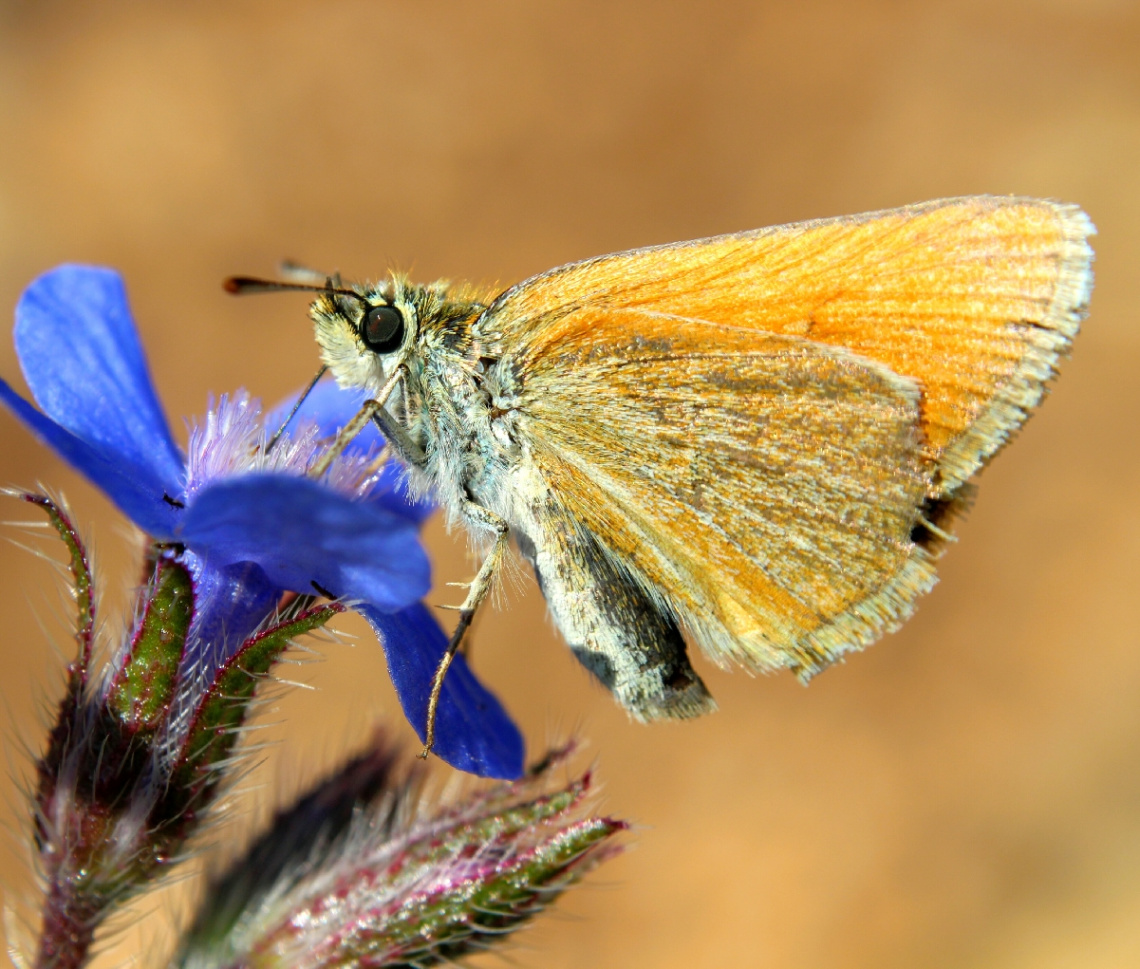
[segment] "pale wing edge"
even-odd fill
[[[1097,232],[1087,214],[1076,205],[1029,199],[1023,200],[1050,207],[1059,222],[1061,239],[1057,254],[1057,278],[1053,297],[1037,320],[1018,321],[1009,325],[1024,327],[1025,352],[1019,367],[1007,383],[998,390],[993,401],[965,433],[944,452],[940,462],[937,496],[951,496],[1011,439],[1042,399],[1087,314],[1093,283],[1093,251],[1087,239]]]

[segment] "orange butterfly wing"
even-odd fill
[[[544,332],[570,309],[582,306],[636,308],[752,330],[793,335],[852,350],[918,382],[923,392],[921,428],[936,468],[933,495],[946,495],[966,481],[1027,417],[1076,333],[1091,291],[1091,224],[1080,208],[1041,200],[998,197],[971,197],[930,202],[893,210],[789,225],[615,254],[555,269],[513,287],[496,300],[488,314],[514,345],[552,338]],[[577,339],[591,342],[585,331]]]
[[[1078,327],[1091,285],[1088,219],[1075,207],[1024,199],[968,198],[616,254],[550,271],[505,292],[484,314],[481,329],[500,335],[520,379],[517,418],[532,461],[567,513],[598,537],[646,590],[685,622],[699,643],[716,658],[732,656],[757,669],[789,665],[809,675],[845,651],[865,645],[909,615],[915,597],[933,585],[936,526],[917,545],[911,540],[939,502],[952,503],[960,487],[1027,417]]]
[[[571,520],[586,528],[656,600],[681,618],[700,644],[715,658],[730,656],[756,669],[791,665],[810,674],[842,652],[871,640],[910,611],[910,601],[933,582],[932,558],[909,541],[930,481],[918,438],[918,387],[870,361],[802,338],[734,331],[729,336],[698,321],[670,320],[671,336],[661,336],[662,319],[640,310],[586,308],[570,315],[596,339],[587,347],[545,342],[539,357],[520,360],[523,389],[515,412],[529,457]]]

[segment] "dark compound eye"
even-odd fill
[[[399,348],[404,338],[404,320],[398,309],[388,305],[381,305],[370,308],[360,326],[360,336],[367,348],[375,353],[389,353]]]

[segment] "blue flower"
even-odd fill
[[[112,270],[74,265],[58,267],[31,283],[17,305],[14,338],[21,367],[38,410],[0,380],[0,399],[34,434],[87,477],[156,542],[171,544],[195,577],[195,613],[191,638],[196,645],[179,675],[191,707],[195,690],[257,627],[271,618],[283,592],[322,591],[344,599],[364,615],[379,635],[405,714],[423,740],[430,679],[447,644],[443,630],[419,601],[429,588],[431,569],[418,539],[418,527],[431,507],[407,501],[397,468],[374,469],[377,440],[361,439],[334,464],[320,483],[305,474],[322,449],[322,434],[346,422],[360,399],[323,385],[302,410],[302,432],[283,439],[267,456],[259,407],[245,394],[222,398],[192,433],[188,459],[175,443],[151,381],[120,277]],[[476,679],[460,656],[447,675],[437,718],[435,752],[454,767],[488,776],[517,777],[522,771],[523,745],[517,729],[494,697]]]

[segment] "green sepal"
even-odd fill
[[[568,812],[579,803],[586,793],[589,783],[589,776],[570,784],[566,789],[502,810],[497,810],[456,826],[446,832],[446,837],[431,840],[409,848],[409,855],[418,864],[441,860],[455,854],[467,845],[507,839]],[[509,790],[511,785],[503,785],[505,790]]]
[[[43,494],[19,492],[13,495],[44,510],[53,526],[67,548],[77,612],[76,630],[77,656],[68,666],[66,691],[59,703],[54,725],[49,733],[47,747],[43,756],[36,761],[36,788],[34,796],[34,837],[37,850],[41,850],[52,841],[46,813],[55,796],[60,770],[72,747],[87,678],[93,643],[95,613],[93,579],[86,550],[77,530],[61,504]]]
[[[602,848],[603,843],[628,827],[623,821],[597,817],[583,819],[555,832],[529,850],[520,851],[479,880],[456,881],[449,890],[421,896],[397,910],[378,933],[378,947],[400,955],[384,964],[393,968],[446,964],[480,949],[488,939],[513,930],[549,906],[563,892],[613,852]],[[358,937],[325,965],[348,965],[356,959],[366,963],[369,949],[367,937]]]
[[[21,499],[43,509],[68,550],[69,556],[69,566],[77,608],[76,640],[79,648],[77,658],[69,667],[69,678],[76,680],[79,687],[85,682],[91,655],[95,617],[93,580],[85,547],[70,518],[59,503],[45,495],[36,493],[19,493]]]
[[[194,611],[194,598],[192,578],[187,568],[173,559],[158,558],[146,595],[146,604],[125,662],[114,678],[105,698],[106,708],[129,730],[153,732],[166,720],[175,689],[178,671]]]
[[[218,670],[213,684],[205,690],[194,715],[179,757],[172,773],[172,789],[179,790],[195,788],[207,780],[210,768],[228,758],[237,740],[238,729],[243,723],[257,686],[294,639],[319,628],[344,609],[339,603],[328,603],[302,612],[247,639],[240,649]]]

